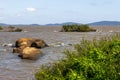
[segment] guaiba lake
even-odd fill
[[[83,38],[89,40],[95,39],[93,38],[99,39],[100,37],[107,36],[111,35],[114,31],[117,32],[119,32],[120,31],[120,27],[94,27],[96,28],[100,31],[96,32],[89,32],[85,33],[77,32],[57,32],[62,28],[60,27],[47,27],[43,26],[45,27],[19,27],[21,28],[26,31],[24,32],[0,32],[0,80],[33,80],[34,76],[34,74],[35,70],[39,68],[39,66],[43,65],[44,64],[50,63],[54,61],[56,61],[60,59],[65,56],[61,53],[65,50],[68,49],[70,50],[73,49],[73,45],[80,42]],[[25,60],[20,59],[17,55],[19,54],[13,54],[12,51],[13,48],[9,47],[3,47],[2,45],[5,43],[10,43],[14,44],[17,39],[20,38],[24,38],[22,37],[33,38],[40,38],[44,40],[48,44],[62,43],[66,45],[63,46],[56,46],[58,47],[52,46],[48,47],[40,50],[43,51],[44,55],[39,58],[39,59],[35,61],[29,60]],[[68,44],[72,44],[72,47],[71,45],[67,45]]]

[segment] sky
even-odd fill
[[[43,24],[56,23],[71,22],[84,23],[88,23],[100,21],[120,21],[120,0],[0,0],[0,23],[15,24]]]

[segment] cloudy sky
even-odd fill
[[[17,24],[34,24],[32,23],[41,24],[55,23],[70,22],[87,23],[106,20],[113,21],[120,21],[120,0],[0,0],[0,23]]]

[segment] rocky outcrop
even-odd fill
[[[32,42],[31,47],[41,48],[48,47],[48,46],[45,42],[44,40],[40,39],[36,39]]]
[[[25,47],[23,48],[27,47],[31,47],[42,48],[49,46],[45,43],[45,41],[41,39],[27,38],[21,38],[17,40],[15,44],[16,45],[14,46],[18,48],[19,47]]]
[[[23,59],[30,59],[35,60],[33,59],[38,59],[41,54],[42,56],[42,52],[38,49],[34,47],[27,47],[23,49],[19,56]]]
[[[49,46],[45,43],[45,41],[41,39],[29,38],[22,38],[18,39],[15,43],[15,48],[13,48],[13,53],[19,53],[19,56],[24,59],[37,59],[40,55],[41,54],[43,53],[39,50],[42,48],[47,47]]]
[[[33,44],[31,43],[35,40],[32,38],[22,38],[18,39],[15,43],[15,47],[19,48],[20,47],[29,47]]]

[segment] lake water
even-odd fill
[[[0,32],[0,80],[33,80],[34,76],[35,70],[39,68],[39,66],[43,65],[44,64],[50,63],[57,60],[61,59],[64,55],[61,53],[66,49],[71,49],[74,47],[72,46],[68,46],[52,47],[48,47],[40,50],[43,51],[44,55],[43,55],[37,60],[36,61],[21,59],[17,56],[19,54],[13,54],[12,51],[13,48],[9,47],[3,47],[2,44],[5,43],[10,43],[14,44],[17,39],[20,38],[25,37],[36,38],[40,39],[38,38],[44,39],[47,44],[55,43],[59,42],[67,44],[73,44],[73,45],[80,42],[81,39],[82,41],[82,38],[92,40],[90,39],[97,38],[98,38],[107,34],[109,33],[99,33],[95,32],[83,33],[72,32],[74,33],[67,32],[69,33],[63,32]]]

